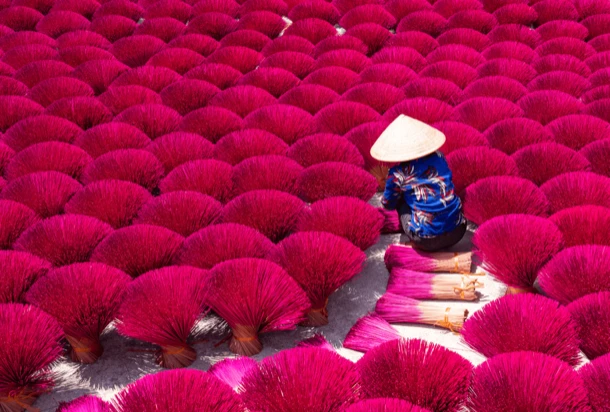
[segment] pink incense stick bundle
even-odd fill
[[[11,127],[20,121],[34,115],[42,114],[44,108],[26,97],[14,96],[0,96],[0,107],[5,114],[0,122],[0,131],[4,133]]]
[[[475,97],[467,100],[456,107],[455,112],[454,120],[461,121],[475,128],[481,132],[483,132],[495,123],[501,120],[523,116],[523,110],[517,105],[506,99],[494,97]]]
[[[250,356],[257,354],[263,349],[258,337],[259,334],[274,331],[295,329],[297,324],[306,319],[306,314],[311,307],[307,296],[294,279],[279,266],[266,260],[250,258],[243,258],[224,262],[216,266],[211,272],[207,302],[213,310],[227,322],[233,331],[229,346],[232,351],[241,355]]]
[[[609,324],[610,292],[605,291],[586,295],[578,299],[567,305],[567,309],[570,313],[573,319],[579,328],[580,347],[587,357],[591,360],[610,353],[610,329]]]
[[[85,82],[69,77],[57,77],[42,81],[30,90],[28,96],[34,101],[40,104],[45,108],[55,101],[65,97],[82,96],[94,96],[94,90]]]
[[[178,234],[168,229],[156,226],[142,224],[122,228],[113,232],[102,241],[94,250],[90,261],[104,263],[122,270],[131,276],[136,277],[148,271],[170,265],[176,254],[182,245],[184,238]]]
[[[571,318],[569,311],[558,303],[544,296],[529,294],[509,295],[493,301],[484,306],[481,310],[474,312],[470,318],[464,323],[461,334],[468,345],[489,358],[502,353],[525,351],[540,352],[556,357],[573,366],[578,365],[581,360],[579,349],[578,326]]]
[[[510,155],[522,148],[532,144],[553,141],[553,137],[552,133],[538,122],[530,119],[522,118],[509,118],[497,122],[485,131],[485,135],[491,146]]]
[[[213,198],[197,192],[189,191],[175,191],[153,198],[143,205],[134,221],[134,224],[147,224],[159,226],[167,228],[185,237],[189,236],[195,232],[214,223],[221,214],[222,204]]]
[[[308,76],[314,69],[315,61],[310,55],[301,52],[293,51],[284,51],[282,52],[275,53],[269,56],[261,63],[260,67],[280,68],[290,72],[299,78],[302,79]],[[343,69],[346,71],[352,73],[356,76],[357,75],[348,69]],[[294,37],[294,34],[288,34],[293,37]],[[253,18],[255,16],[248,16]]]
[[[566,93],[552,90],[546,90],[542,91],[537,91],[528,93],[517,102],[523,111],[525,117],[536,121],[545,125],[563,116],[575,114],[581,111],[584,107],[583,103],[578,100],[574,97]]]
[[[477,288],[481,288],[485,285],[475,277],[471,277],[464,275],[448,275],[424,273],[400,268],[396,268],[391,271],[386,292],[415,299],[448,300],[465,300],[469,301],[478,300],[480,293],[477,295]]]
[[[351,164],[339,162],[324,162],[309,167],[303,170],[300,175],[297,182],[297,190],[301,198],[310,203],[332,197],[343,196],[348,196],[357,198],[366,201],[370,200],[377,191],[378,183],[376,179],[369,173],[357,166]]]
[[[75,138],[74,144],[87,152],[91,157],[95,158],[112,151],[122,149],[142,149],[151,143],[151,140],[141,131],[135,127],[124,123],[105,123],[89,129]],[[142,87],[140,86],[123,86],[126,87]],[[119,88],[112,88],[113,91]]]
[[[610,200],[607,195],[610,191],[610,178],[590,172],[572,172],[554,177],[541,186],[541,190],[544,192],[550,203],[551,212],[554,213],[566,208],[582,205],[596,205],[606,207],[610,207]]]
[[[327,306],[330,295],[361,271],[366,257],[364,252],[344,238],[329,233],[309,231],[294,234],[281,241],[273,251],[269,254],[268,258],[283,267],[286,271],[301,287],[306,293],[311,303],[311,308],[307,315],[306,326],[322,326],[328,324],[328,313]]]
[[[112,232],[112,228],[107,224],[95,218],[81,215],[68,214],[55,216],[37,223],[31,226],[21,234],[14,244],[14,250],[27,251],[44,259],[56,266],[62,266],[77,262],[84,262],[89,260],[93,251],[102,240]]]
[[[333,66],[319,69],[312,72],[301,81],[304,86],[309,84],[323,86],[332,90],[339,94],[342,94],[357,83],[359,79],[359,75],[346,68]],[[365,106],[372,111],[372,109]]]
[[[245,412],[244,406],[238,395],[226,384],[212,375],[203,371],[187,369],[178,369],[147,375],[132,383],[116,395],[113,401],[112,410],[118,412],[152,412],[160,410],[180,412],[207,411]]]
[[[5,178],[9,180],[32,173],[43,171],[58,171],[78,180],[83,170],[93,159],[83,150],[73,145],[59,142],[44,142],[30,146],[16,154],[6,166],[4,174]]]
[[[209,226],[189,236],[178,253],[174,261],[177,264],[193,266],[205,269],[210,269],[217,264],[228,260],[248,257],[253,258],[264,258],[274,248],[274,244],[265,236],[256,230],[247,226],[233,223],[223,223]]]
[[[0,303],[24,303],[26,293],[34,282],[45,275],[51,267],[50,263],[26,252],[12,251],[0,251],[0,266],[3,270],[3,275],[0,279]]]
[[[180,75],[170,69],[162,67],[146,66],[131,69],[123,73],[112,82],[110,90],[115,87],[135,85],[145,87],[157,93],[164,89],[168,85],[180,80]]]
[[[156,362],[163,367],[168,368],[186,367],[193,363],[197,356],[195,349],[186,342],[197,321],[204,317],[207,271],[185,266],[173,266],[150,271],[140,276],[127,287],[117,318],[117,329],[122,335],[152,343],[161,347],[156,353]]]
[[[175,47],[178,48],[184,48],[192,50],[202,55],[207,57],[219,47],[219,43],[214,39],[205,35],[193,33],[189,34],[183,34],[175,38],[168,43],[166,47],[171,48]],[[174,2],[174,4],[185,4],[180,2]],[[202,67],[198,65],[195,69]],[[159,2],[161,5],[163,2]]]
[[[291,35],[282,35],[282,36],[275,38],[262,49],[262,53],[266,58],[274,54],[285,52],[297,52],[310,55],[314,52],[315,46],[306,39],[299,36]]]
[[[433,77],[423,77],[421,78],[415,78],[404,85],[402,89],[407,98],[427,97],[437,99],[443,102],[453,104],[458,100],[462,92],[460,88],[453,82],[441,78]]]
[[[383,221],[383,225],[380,232],[386,234],[391,233],[399,233],[403,230],[400,222],[398,213],[394,210],[387,210],[382,207],[378,207],[377,209],[382,216],[384,220]]]
[[[370,107],[361,103],[345,101],[338,101],[327,106],[319,111],[315,116],[315,120],[319,126],[320,131],[337,134],[343,136],[352,129],[362,124],[379,120],[379,113]]]
[[[114,79],[124,72],[130,69],[129,67],[115,60],[93,60],[82,63],[74,69],[74,76],[77,78],[90,85],[96,95],[99,95],[105,92]]]
[[[206,81],[216,86],[220,89],[223,90],[234,85],[242,75],[238,70],[226,64],[214,63],[205,63],[193,69],[192,69],[184,75],[184,79],[197,79]],[[208,39],[212,39],[209,36],[204,36]]]
[[[516,176],[520,173],[514,160],[504,153],[498,150],[483,146],[474,146],[472,147],[467,147],[453,151],[447,157],[448,164],[452,171],[452,179],[456,193],[461,195],[468,186],[481,179],[492,176]]]
[[[518,168],[520,176],[532,181],[539,186],[543,184],[547,181],[561,174],[565,173],[591,170],[591,166],[588,160],[580,153],[564,145],[551,142],[543,142],[545,143],[532,144],[517,151],[511,156]],[[561,162],[557,162],[560,158]]]
[[[238,115],[243,118],[255,110],[264,106],[268,106],[276,103],[276,99],[268,92],[258,87],[246,85],[239,85],[222,91],[210,99],[209,105],[225,108],[234,112]]]
[[[260,108],[252,113],[244,120],[245,128],[252,128],[264,130],[273,134],[281,138],[286,144],[290,145],[302,138],[319,131],[312,115],[304,110],[294,106],[285,104],[279,104]]]
[[[539,271],[550,258],[560,251],[563,246],[563,236],[557,227],[547,219],[526,215],[505,215],[490,220],[479,227],[473,238],[473,243],[477,249],[476,254],[482,262],[482,268],[509,287],[507,293],[514,293],[533,292],[535,281]],[[505,245],[511,245],[508,249]]]
[[[74,97],[64,98],[56,101],[46,108],[45,113],[49,115],[64,118],[75,124],[82,129],[86,130],[97,125],[108,122],[112,120],[112,114],[109,109],[94,97],[88,97],[78,96]]]
[[[467,28],[454,28],[446,31],[437,38],[439,45],[458,44],[470,47],[480,52],[482,51],[491,44],[491,42],[486,35],[475,30]]]
[[[56,362],[63,352],[60,341],[63,336],[62,330],[55,320],[41,310],[32,306],[19,304],[0,304],[0,340],[2,344],[0,348],[0,408],[4,411],[21,411],[31,406],[40,395],[51,390],[54,386],[53,373],[50,369],[51,365]]]
[[[131,35],[122,38],[114,42],[109,51],[113,55],[121,62],[133,68],[144,65],[152,56],[162,49],[165,44],[161,39],[148,35]]]
[[[200,108],[206,106],[210,99],[221,91],[217,87],[207,82],[195,79],[184,79],[167,86],[160,92],[160,96],[164,104],[172,108],[184,116],[190,112]],[[186,49],[169,49],[172,50],[188,50]],[[200,57],[198,54],[189,50],[191,52]]]
[[[523,214],[544,217],[548,216],[550,206],[545,193],[532,182],[526,179],[514,176],[491,176],[479,180],[466,188],[463,195],[464,209],[464,216],[470,221],[476,224],[481,225],[494,217],[511,214]]]
[[[322,334],[314,334],[311,338],[305,339],[297,343],[296,347],[305,347],[322,348],[328,350],[335,351],[335,349]]]
[[[365,250],[375,244],[379,238],[380,232],[384,222],[383,218],[375,208],[362,200],[350,197],[332,197],[313,203],[300,219],[297,226],[297,231],[307,231],[328,232],[345,238],[361,249]],[[349,216],[343,212],[347,206],[354,214]]]
[[[251,85],[265,90],[277,98],[298,85],[300,81],[293,73],[281,68],[267,67],[269,68],[260,68],[247,74],[238,81],[238,85]],[[263,47],[270,40],[260,33],[252,31],[238,31],[231,35],[236,40],[235,36],[241,32],[250,36],[258,35],[262,36],[261,43],[264,41]],[[228,40],[228,37],[222,41]]]
[[[446,136],[446,140],[442,147],[439,149],[443,154],[447,155],[458,149],[474,146],[490,146],[490,144],[482,133],[472,127],[462,123],[451,121],[445,121],[432,125],[436,128],[443,132]]]
[[[120,39],[131,35],[137,27],[136,23],[132,20],[126,17],[117,15],[110,15],[97,18],[90,24],[89,29],[93,32],[102,36],[110,42],[114,42]]]
[[[78,398],[68,403],[63,402],[59,404],[57,412],[111,412],[112,410],[110,404],[106,402],[95,396],[90,395],[86,395]]]
[[[106,328],[114,319],[122,300],[123,294],[131,279],[128,275],[117,269],[98,263],[78,263],[52,270],[45,276],[39,279],[30,289],[27,295],[27,301],[53,316],[63,329],[67,340],[71,347],[70,356],[73,361],[84,363],[94,363],[102,354],[104,350],[100,342],[100,337]]]
[[[547,295],[563,304],[567,304],[585,295],[602,291],[610,291],[610,248],[600,245],[580,245],[567,248],[556,254],[540,271],[538,275],[540,286]]]
[[[515,41],[523,43],[532,48],[534,48],[541,43],[541,34],[536,30],[532,30],[528,27],[526,27],[521,23],[502,23],[487,34],[491,41],[495,43],[506,41]]]
[[[374,399],[364,400],[351,405],[345,412],[429,412],[429,409],[422,408],[404,400],[393,398],[378,398]]]
[[[360,72],[365,68],[371,65],[371,61],[363,54],[355,50],[347,49],[341,49],[337,50],[331,50],[317,57],[313,69],[316,70],[325,67],[344,67],[351,70],[356,73]]]
[[[81,177],[81,181],[86,184],[102,180],[122,180],[135,183],[150,191],[154,190],[158,185],[164,173],[163,165],[159,161],[153,154],[147,151],[139,149],[122,149],[109,152],[98,157],[85,167]]]
[[[323,85],[313,84],[302,84],[288,91],[279,98],[278,102],[282,104],[294,106],[304,110],[310,114],[314,115],[323,108],[335,102],[339,99],[339,95],[332,89]]]
[[[274,190],[258,190],[245,193],[235,198],[224,207],[221,222],[242,224],[254,228],[269,238],[272,242],[278,242],[290,234],[296,227],[298,220],[304,209],[304,203],[298,198],[290,194]]]
[[[350,330],[346,336],[343,345],[346,348],[362,352],[366,352],[378,345],[391,340],[397,339],[401,337],[397,330],[392,327],[393,326],[381,317],[373,313],[365,316],[359,319]]]
[[[317,164],[327,162],[341,162],[351,164],[360,167],[364,167],[364,160],[357,147],[347,139],[332,134],[324,133],[319,133],[304,138],[291,145],[286,154],[290,158],[294,160],[302,166],[307,167]]]
[[[571,366],[551,356],[534,352],[517,352],[497,355],[475,368],[468,404],[469,411],[478,412],[510,412],[533,411],[566,412],[590,412],[587,396],[587,391],[583,383]]]
[[[401,64],[395,63],[376,63],[362,71],[359,75],[360,82],[364,83],[369,82],[383,82],[398,87],[404,87],[409,81],[417,79],[417,73],[414,71]]]
[[[432,124],[437,122],[449,120],[454,116],[454,108],[449,104],[432,97],[417,97],[412,99],[406,99],[392,106],[383,116],[383,121],[390,122],[399,115],[403,114],[414,118],[428,124]]]
[[[462,409],[467,397],[467,393],[473,368],[470,362],[442,346],[417,339],[397,339],[382,344],[370,350],[358,361],[357,366],[361,376],[363,390],[365,398],[395,397],[408,401],[421,407],[436,411],[452,411],[456,412]],[[395,378],[401,376],[400,380]]]
[[[456,332],[460,331],[464,322],[468,318],[469,310],[464,306],[456,306],[440,305],[437,303],[423,302],[407,297],[390,293],[385,293],[376,303],[375,313],[390,323],[403,323],[422,324],[441,327]]]
[[[303,167],[293,160],[285,156],[271,155],[265,155],[263,156],[257,156],[246,159],[234,166],[233,172],[234,194],[237,195],[255,190],[276,190],[286,192],[294,195],[298,195],[297,184],[297,180],[303,171]]]
[[[82,131],[77,125],[65,119],[46,115],[28,117],[16,123],[6,131],[3,141],[6,145],[16,151],[20,151],[32,145],[43,142],[54,141],[68,143],[72,143],[75,139]]]
[[[190,161],[212,158],[214,151],[214,145],[208,140],[199,135],[182,132],[174,132],[156,139],[146,146],[145,150],[149,151],[155,155],[163,165],[167,174],[179,166]]]
[[[606,160],[610,153],[610,134],[608,132],[609,138],[593,142],[588,144],[580,150],[580,153],[586,157],[591,164],[592,171],[605,176],[610,177],[610,166],[606,161]],[[607,89],[610,91],[610,84]]]
[[[210,196],[224,204],[233,197],[232,166],[224,162],[213,159],[204,159],[189,161],[173,169],[164,179],[160,181],[159,186],[161,193],[165,193],[175,191],[195,191]]]
[[[470,273],[472,261],[472,253],[468,252],[463,253],[453,252],[443,252],[429,253],[418,251],[412,247],[395,244],[389,246],[385,253],[384,260],[386,266],[389,271],[396,269],[402,269],[422,272]]]
[[[182,118],[178,112],[166,106],[158,104],[143,104],[130,107],[119,114],[115,117],[114,122],[122,122],[130,124],[136,127],[145,133],[149,138],[154,139],[168,133],[175,131]]]
[[[246,159],[257,156],[268,155],[285,155],[288,145],[278,137],[268,132],[257,129],[245,129],[228,134],[219,140],[214,147],[214,158],[232,165],[235,165]]]
[[[602,119],[594,116],[583,114],[574,114],[561,117],[549,123],[546,127],[553,135],[556,142],[569,147],[575,150],[579,150],[588,144],[592,142],[610,137],[610,124]]]
[[[28,207],[20,203],[10,200],[0,200],[0,249],[11,249],[14,243],[27,228],[40,221],[40,219],[34,211]]]
[[[578,370],[579,377],[581,377],[588,392],[589,401],[593,412],[606,412],[610,403],[610,396],[607,389],[610,385],[610,355],[605,355],[585,365]]]
[[[0,193],[0,199],[12,200],[18,202],[27,206],[40,216],[44,218],[53,216],[62,213],[65,205],[73,194],[77,192],[82,186],[75,180],[70,177],[58,172],[37,172],[11,180]]]
[[[343,410],[349,405],[360,399],[361,393],[360,378],[354,364],[333,351],[320,348],[295,348],[282,351],[263,360],[246,374],[242,380],[243,392],[242,398],[249,410],[268,412],[327,411]]]
[[[503,76],[489,76],[475,81],[466,87],[460,97],[460,101],[465,101],[471,98],[480,97],[488,97],[503,98],[514,102],[518,100],[526,94],[528,90],[519,81]]]
[[[170,68],[180,74],[183,74],[203,63],[204,57],[192,50],[184,48],[170,48],[159,51],[149,58],[145,65]],[[140,25],[136,31],[141,28],[145,30],[153,30],[157,29],[153,25],[159,24],[159,21],[147,21],[150,25],[144,28],[144,23]],[[176,25],[169,30],[179,30],[185,26],[181,24],[170,18],[171,25]],[[176,37],[176,32],[164,32],[154,37],[166,36],[165,41],[170,37]]]
[[[90,216],[108,224],[116,229],[129,225],[140,209],[144,204],[152,198],[151,194],[144,188],[134,183],[120,180],[101,180],[89,184],[75,193],[65,205],[64,210],[66,214],[70,214]]]
[[[243,356],[239,356],[234,358],[226,358],[212,365],[207,372],[219,379],[234,389],[238,393],[243,391],[241,383],[245,375],[253,368],[257,368],[257,361],[251,358]]]
[[[564,241],[566,247],[590,244],[594,244],[610,246],[610,232],[603,230],[599,230],[600,227],[608,227],[610,224],[610,209],[601,206],[585,205],[564,209],[552,215],[549,219],[559,228],[563,235]]]
[[[328,38],[323,40],[316,45],[313,54],[315,58],[325,53],[333,50],[346,49],[354,50],[363,54],[367,54],[367,47],[364,42],[356,37],[348,35],[342,35]]]

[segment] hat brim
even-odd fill
[[[404,115],[400,115],[385,129],[371,148],[370,153],[373,158],[381,162],[390,163],[395,163],[413,160],[423,157],[435,152],[442,147],[446,140],[445,136],[441,131],[430,126],[418,120],[408,117]]]

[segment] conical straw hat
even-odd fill
[[[443,145],[446,139],[444,134],[440,131],[418,120],[404,115],[400,115],[384,130],[372,147],[370,151],[371,156],[375,159],[383,162],[394,163],[407,161],[423,157],[436,151]]]

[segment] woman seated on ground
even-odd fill
[[[413,247],[425,251],[435,251],[449,247],[459,242],[465,234],[466,223],[462,210],[462,203],[454,191],[451,172],[443,154],[437,150],[445,143],[445,137],[443,133],[417,120],[401,115],[392,122],[381,135],[371,149],[371,156],[379,161],[396,165],[389,170],[382,201],[383,207],[388,210],[397,210],[403,230],[407,235]]]

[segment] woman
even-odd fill
[[[415,119],[400,114],[384,131],[372,147],[371,152],[372,157],[382,162],[399,165],[390,168],[382,200],[383,207],[388,210],[397,210],[403,229],[409,238],[413,247],[426,251],[435,251],[449,247],[459,242],[465,234],[466,222],[463,216],[461,201],[454,191],[451,172],[443,155],[437,150],[446,142],[443,133]]]

